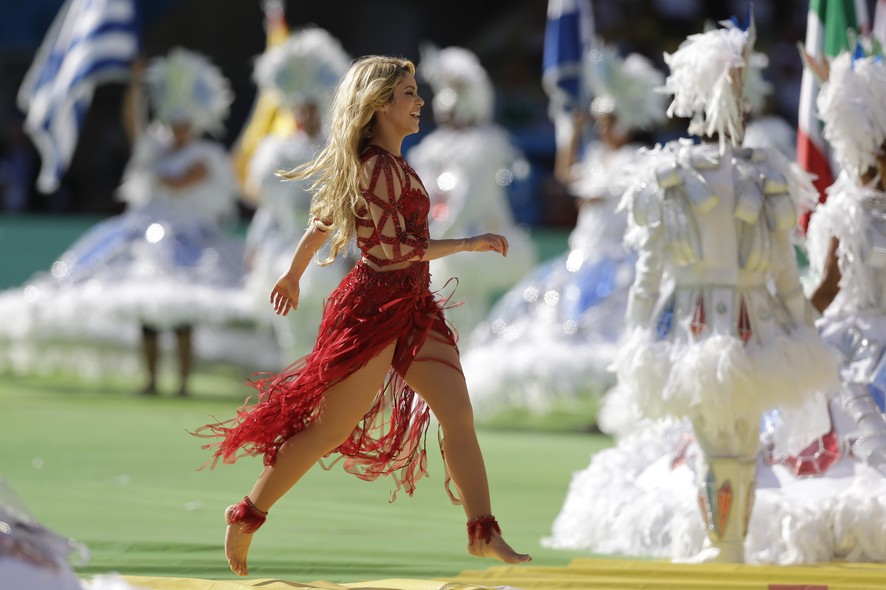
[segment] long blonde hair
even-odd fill
[[[355,60],[337,88],[333,97],[330,135],[323,149],[313,160],[292,170],[278,173],[281,178],[292,180],[310,177],[314,179],[309,189],[313,192],[310,210],[313,221],[321,229],[333,231],[329,258],[317,262],[325,265],[333,262],[336,256],[350,241],[355,231],[355,218],[361,203],[361,168],[360,155],[371,139],[375,112],[393,99],[394,90],[406,72],[414,75],[416,66],[409,60],[384,56],[368,56]]]

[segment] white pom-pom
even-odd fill
[[[350,64],[350,58],[338,41],[323,29],[312,27],[295,32],[282,44],[269,49],[257,59],[254,71],[254,78],[259,87],[275,92],[281,102],[292,106],[311,102],[324,106],[328,104],[336,86],[347,70]]]
[[[487,123],[492,120],[494,105],[494,91],[487,73],[474,53],[461,47],[449,47],[441,49],[427,43],[421,47],[421,57],[418,69],[419,75],[430,84],[434,92],[433,107],[436,116],[444,117],[459,125],[474,125]]]
[[[222,122],[227,117],[233,97],[228,80],[222,75],[221,71],[204,56],[182,48],[175,48],[165,57],[155,58],[147,68],[146,74],[149,96],[158,119],[165,123],[185,122],[191,125],[196,132],[218,133],[222,131]]]
[[[753,30],[745,31],[728,23],[726,28],[714,29],[688,37],[673,54],[665,54],[664,58],[671,71],[661,91],[674,96],[668,110],[668,116],[691,118],[689,132],[698,135],[719,135],[721,144],[727,140],[736,145],[742,140],[744,115],[761,107],[768,88],[760,73],[768,60],[760,54],[751,54],[750,46],[753,42]]]
[[[622,60],[613,48],[604,47],[589,52],[585,59],[586,77],[589,93],[595,97],[592,103],[592,110],[596,113],[611,112],[616,118],[616,124],[625,130],[649,129],[665,119],[665,97],[654,90],[664,82],[664,75],[656,69],[648,59],[638,54],[631,54]]]
[[[853,60],[849,53],[843,53],[831,61],[828,81],[822,87],[817,98],[817,105],[820,117],[825,123],[823,135],[835,151],[838,161],[857,178],[876,165],[876,155],[886,139],[886,109],[883,102],[883,97],[886,90],[886,65],[872,57]]]

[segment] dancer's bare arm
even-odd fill
[[[839,267],[837,254],[839,242],[836,238],[832,238],[826,260],[823,268],[821,281],[818,286],[814,290],[810,299],[813,306],[821,313],[829,306],[839,292],[840,288],[841,273]]]
[[[286,316],[290,310],[297,309],[299,296],[299,283],[300,279],[313,258],[329,237],[329,233],[322,230],[312,223],[310,227],[306,230],[296,248],[290,267],[278,280],[270,294],[270,301],[275,311],[279,315]]]

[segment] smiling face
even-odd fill
[[[376,114],[378,124],[386,126],[392,131],[404,137],[419,131],[420,113],[421,108],[424,104],[424,100],[418,95],[417,84],[414,76],[408,72],[404,72],[400,81],[394,89],[391,101],[379,109]]]

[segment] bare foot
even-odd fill
[[[231,569],[235,573],[240,576],[244,576],[248,575],[247,563],[246,559],[253,535],[249,533],[242,532],[241,527],[239,523],[231,523],[231,514],[235,507],[232,505],[227,508],[225,512],[225,520],[227,524],[225,538],[225,554]]]
[[[506,543],[499,534],[493,533],[489,543],[485,543],[480,539],[475,539],[470,542],[468,546],[468,552],[473,556],[491,558],[510,564],[526,563],[532,560],[531,555],[518,553]]]

